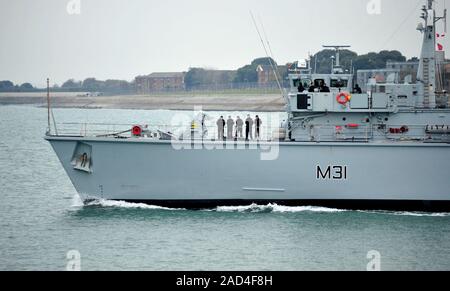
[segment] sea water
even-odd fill
[[[148,205],[109,201],[98,201],[83,205],[50,146],[44,139],[47,121],[46,109],[27,106],[0,106],[0,270],[60,270],[73,269],[90,270],[363,270],[372,269],[391,270],[450,270],[450,213],[436,213],[371,211],[352,211],[311,206],[303,207],[288,207],[281,205],[243,205],[239,207],[220,207],[198,211],[171,209]],[[185,112],[93,109],[54,109],[56,122],[89,122],[127,124],[169,123],[174,114],[190,114]],[[212,120],[223,114],[226,119],[229,115],[245,117],[247,113],[211,112]],[[259,113],[263,120],[283,118],[280,113]]]

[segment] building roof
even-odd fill
[[[180,72],[156,72],[151,74],[145,77],[152,78],[180,78],[184,76],[184,73]]]
[[[148,76],[148,77],[155,78],[176,78],[183,77],[184,75],[184,73],[180,72],[156,72],[149,75]]]

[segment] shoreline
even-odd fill
[[[142,110],[182,110],[191,111],[201,106],[203,111],[239,111],[262,112],[277,112],[284,111],[284,99],[278,94],[269,94],[255,95],[253,94],[225,95],[144,95],[94,96],[96,97],[81,97],[74,95],[78,93],[60,93],[51,95],[51,104],[52,108],[100,109],[119,109]],[[47,99],[44,93],[0,93],[0,105],[29,105],[39,107],[47,107]]]

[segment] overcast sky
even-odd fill
[[[211,0],[0,0],[0,80],[10,80],[16,83],[30,82],[42,87],[47,76],[55,83],[61,83],[70,78],[81,80],[91,76],[101,80],[113,78],[131,80],[138,75],[159,71],[185,71],[190,67],[204,67],[222,69],[236,69],[265,54],[250,16],[250,10],[262,20],[276,60],[280,64],[307,57],[308,52],[314,53],[320,50],[322,44],[351,44],[353,50],[360,54],[385,49],[398,49],[408,57],[417,56],[420,50],[421,34],[415,30],[420,12],[419,8],[426,0]],[[367,4],[372,1],[381,3],[381,13],[377,14],[378,7],[373,5],[368,14]],[[67,7],[70,1],[82,3],[79,15],[76,6]],[[450,44],[449,37],[441,41],[445,46],[448,56]],[[444,0],[439,0],[438,7],[444,8]],[[446,6],[450,7],[450,0],[446,0]]]

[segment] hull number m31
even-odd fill
[[[322,167],[318,165],[316,171],[316,178],[319,180],[347,180],[347,166],[331,165],[327,166],[326,168],[322,168]]]

